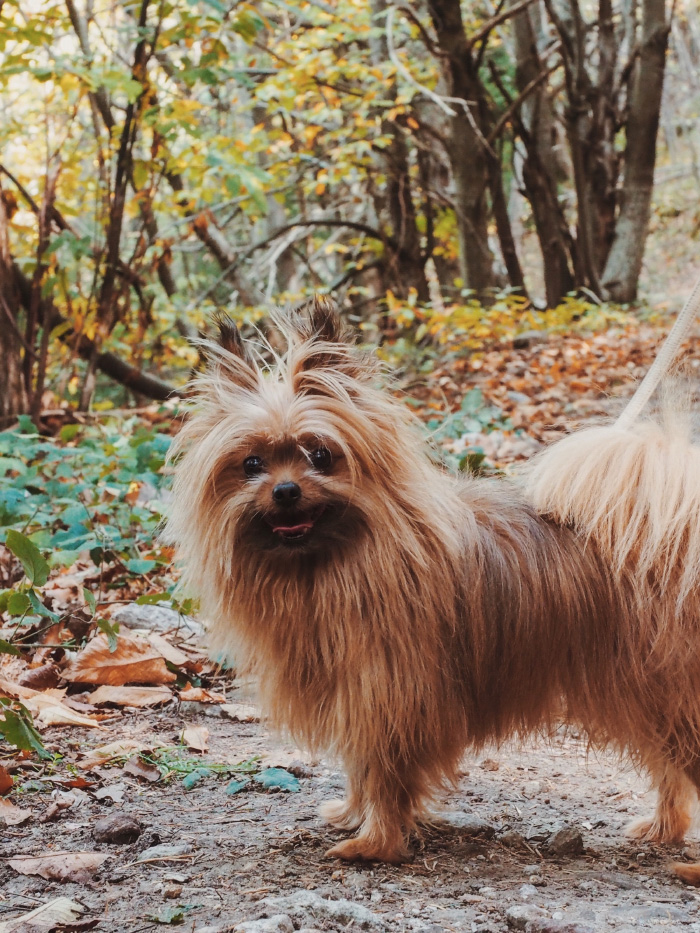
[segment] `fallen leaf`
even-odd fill
[[[221,704],[225,704],[225,699],[223,695],[213,693],[201,687],[194,687],[189,684],[180,691],[179,697],[181,701],[186,701]]]
[[[22,809],[18,807],[10,801],[5,799],[0,799],[0,818],[7,826],[19,825],[27,821],[32,815],[32,809]]]
[[[221,706],[222,711],[230,718],[241,723],[254,722],[259,722],[260,718],[260,711],[256,706],[240,703],[226,703]]]
[[[137,755],[129,759],[124,766],[123,771],[127,773],[146,780],[150,783],[156,783],[161,779],[162,775],[160,770],[156,766],[144,761],[141,757]]]
[[[182,782],[182,784],[185,790],[189,790],[203,779],[211,775],[211,770],[206,768],[201,768],[193,771],[186,775]]]
[[[96,800],[110,799],[116,803],[122,803],[127,789],[125,783],[117,783],[99,789],[94,792],[94,796]]]
[[[83,906],[66,898],[58,898],[48,903],[40,906],[15,918],[0,922],[0,933],[49,933],[58,926],[71,924],[78,919],[85,910]]]
[[[125,634],[120,634],[116,650],[110,653],[107,635],[101,634],[93,638],[77,656],[74,662],[63,673],[64,678],[73,682],[103,684],[118,686],[131,683],[160,684],[171,683],[177,679],[177,675],[168,670],[161,654],[144,639],[131,637]]]
[[[119,706],[136,707],[148,707],[168,702],[172,699],[171,690],[164,686],[151,686],[147,687],[131,686],[119,686],[101,685],[90,697],[92,704],[97,705],[111,703]]]
[[[160,634],[152,631],[144,630],[135,630],[134,635],[144,639],[166,660],[175,666],[180,667],[187,665],[190,661],[189,657],[183,652],[169,642]]]
[[[27,699],[36,695],[38,691],[0,676],[0,696],[21,699]]]
[[[0,765],[0,794],[5,794],[12,788],[14,781],[12,775],[8,772],[6,768]]]
[[[47,663],[28,670],[21,677],[19,683],[23,686],[38,690],[46,688],[51,688],[56,687],[60,679],[60,672],[54,663]]]
[[[267,789],[275,787],[288,792],[296,792],[300,790],[301,786],[299,780],[289,772],[281,768],[269,768],[252,777],[255,781]]]
[[[26,699],[23,704],[32,712],[35,722],[44,725],[73,725],[100,728],[98,720],[94,717],[82,714],[62,703],[60,699],[49,694],[38,693],[34,696]]]
[[[90,880],[97,872],[109,855],[101,853],[59,852],[45,854],[37,856],[22,856],[12,859],[8,859],[8,864],[17,872],[24,875],[37,875],[48,880],[85,883]]]
[[[204,726],[199,726],[191,725],[184,728],[181,737],[181,742],[191,749],[203,752],[208,751],[209,729]]]
[[[110,743],[91,750],[86,758],[79,762],[79,767],[84,770],[89,770],[117,758],[122,758],[148,747],[147,744],[137,742],[129,740],[123,740]]]

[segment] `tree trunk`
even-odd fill
[[[395,251],[388,251],[385,272],[386,284],[404,298],[413,287],[422,303],[430,299],[424,265],[426,258],[422,251],[409,169],[409,153],[405,135],[395,121],[382,121],[382,133],[391,136],[391,144],[378,154],[386,176],[386,195],[384,200],[390,223],[392,237],[397,245]],[[386,62],[389,56],[385,31],[383,27],[376,37],[370,39],[370,47],[373,61],[378,64]],[[386,0],[371,0],[372,21],[382,28],[387,8]],[[395,99],[397,89],[394,84],[385,91],[387,99]]]
[[[450,95],[466,103],[453,103],[454,114],[450,119],[448,149],[455,189],[455,204],[460,252],[460,270],[465,286],[479,293],[483,293],[494,285],[493,257],[488,244],[488,205],[486,195],[488,180],[488,157],[483,140],[475,129],[480,119],[479,109],[474,105],[481,97],[475,62],[465,34],[459,0],[427,0],[440,51],[444,52],[443,67]],[[466,105],[472,107],[469,115],[466,111]]]
[[[23,339],[21,335],[19,314],[20,298],[15,280],[9,242],[8,214],[4,192],[0,188],[0,361],[0,430],[11,423],[18,414],[27,413],[29,408],[29,401],[23,378]]]
[[[520,112],[520,132],[526,151],[523,167],[523,182],[531,208],[536,231],[542,254],[547,307],[555,307],[574,286],[570,261],[573,245],[564,214],[558,200],[557,187],[558,166],[554,151],[555,122],[547,87],[543,82],[523,102]],[[542,27],[537,21],[538,9],[536,5],[525,10],[513,19],[516,61],[516,86],[521,93],[538,79],[544,67],[539,54],[537,37]]]
[[[631,74],[631,87],[626,135],[625,170],[621,206],[615,230],[615,235],[603,276],[603,284],[612,299],[622,302],[635,300],[649,223],[656,152],[656,140],[660,114],[669,26],[666,20],[665,0],[642,0],[642,37],[641,46]]]

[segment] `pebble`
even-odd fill
[[[181,844],[162,844],[150,847],[141,852],[137,859],[138,863],[153,859],[165,859],[192,853],[192,846],[186,842]]]
[[[92,835],[97,842],[123,845],[133,843],[141,835],[143,828],[140,822],[127,814],[117,812],[98,820],[93,827]]]
[[[526,900],[532,897],[537,896],[538,892],[536,887],[531,884],[524,884],[520,886],[518,893],[525,900]]]
[[[492,838],[495,834],[495,827],[484,819],[459,811],[452,811],[444,815],[445,821],[451,826],[458,829],[467,836],[481,836],[485,838]]]
[[[544,919],[549,919],[547,912],[543,909],[531,904],[525,904],[523,905],[515,905],[507,909],[506,914],[506,920],[509,927],[516,930],[528,931],[528,925],[533,921]]]
[[[583,854],[584,848],[583,837],[579,829],[573,826],[569,826],[561,829],[552,834],[547,841],[546,846],[548,850],[552,855],[561,856],[570,856]]]

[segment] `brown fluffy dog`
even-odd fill
[[[624,750],[650,772],[660,793],[656,815],[631,829],[636,838],[677,843],[685,836],[700,776],[700,454],[682,430],[646,424],[626,430],[610,427],[582,431],[555,445],[533,464],[526,484],[449,475],[431,463],[407,408],[376,387],[376,363],[346,339],[332,304],[318,299],[307,313],[280,317],[287,348],[271,366],[261,367],[230,321],[222,323],[220,345],[210,347],[210,367],[197,381],[194,411],[178,438],[174,504],[167,532],[185,566],[185,585],[198,595],[211,627],[213,646],[259,679],[264,708],[271,719],[306,746],[340,756],[347,772],[347,797],[325,805],[323,813],[336,828],[360,830],[327,853],[346,859],[403,860],[407,839],[436,790],[453,780],[463,751],[547,727],[562,716],[584,727],[592,741]],[[700,869],[683,865],[687,879],[700,878]]]

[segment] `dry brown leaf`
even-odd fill
[[[168,702],[172,699],[172,694],[169,688],[162,686],[141,687],[137,686],[117,686],[103,685],[98,687],[90,697],[92,704],[97,705],[111,703],[119,706],[136,707],[149,707]]]
[[[49,933],[58,927],[68,926],[77,920],[85,910],[83,906],[66,898],[58,898],[48,903],[40,906],[18,917],[0,922],[0,933]]]
[[[5,767],[0,765],[0,794],[5,794],[12,788],[14,781],[13,777]]]
[[[149,744],[126,740],[109,743],[91,750],[86,758],[79,762],[79,767],[84,770],[90,770],[90,769],[106,763],[117,758],[122,758],[148,747]]]
[[[225,703],[225,697],[219,694],[215,694],[201,687],[193,687],[190,683],[186,687],[181,690],[179,696],[181,701],[187,701],[207,703]]]
[[[162,777],[161,771],[155,766],[143,760],[140,756],[136,755],[128,760],[124,766],[123,771],[127,773],[146,780],[150,783],[157,783]]]
[[[0,676],[0,696],[21,699],[26,699],[36,695],[38,691],[28,687],[23,686],[16,682]]]
[[[44,725],[70,725],[100,728],[99,723],[96,717],[83,714],[62,703],[60,699],[49,694],[36,694],[35,696],[25,699],[24,703],[34,716],[35,722]]]
[[[92,879],[109,855],[101,853],[57,852],[34,856],[22,856],[12,859],[8,859],[8,864],[17,872],[24,875],[37,875],[48,880],[85,883]]]
[[[33,812],[31,809],[22,809],[18,807],[13,803],[6,799],[0,799],[0,818],[7,826],[19,825],[29,820]]]
[[[249,704],[237,703],[226,703],[221,706],[222,711],[230,718],[236,721],[244,723],[251,722],[258,722],[260,719],[260,712],[258,707]]]
[[[170,643],[168,640],[158,633],[146,630],[135,630],[134,635],[139,638],[143,638],[146,641],[166,660],[173,664],[174,666],[181,667],[189,663],[190,659],[185,653]]]
[[[28,669],[21,677],[19,682],[22,686],[29,687],[33,689],[40,689],[56,687],[60,679],[60,672],[54,663],[46,663],[37,667]]]
[[[101,684],[116,686],[134,683],[162,685],[177,680],[177,675],[168,670],[161,654],[144,639],[131,637],[125,634],[119,634],[117,649],[110,653],[107,635],[101,634],[92,639],[78,655],[72,665],[62,673],[65,678],[73,682]]]
[[[187,747],[197,751],[203,752],[208,751],[209,729],[204,726],[199,726],[192,725],[185,727],[182,733],[181,740]]]

